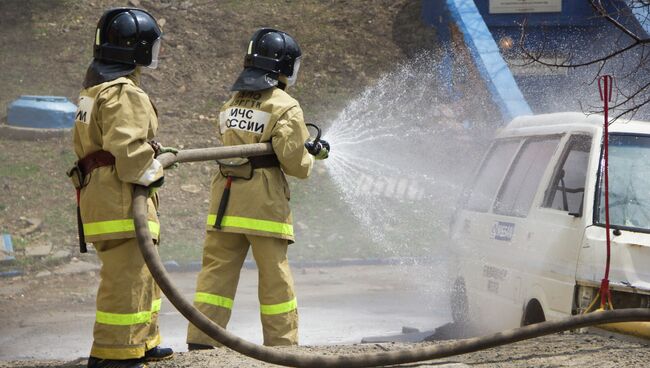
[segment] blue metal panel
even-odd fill
[[[598,16],[587,1],[563,1],[560,13],[488,14],[489,0],[474,0],[484,18],[493,37],[496,41],[511,39],[517,43],[523,31],[517,24],[527,19],[524,45],[526,49],[554,61],[570,60],[573,65],[599,58],[629,44],[632,40],[621,36],[621,32],[603,18]],[[638,64],[638,56],[635,51],[630,51],[615,59],[609,60],[605,69],[599,72],[599,65],[569,69],[551,69],[538,65],[531,65],[530,69],[536,69],[542,73],[519,73],[513,72],[514,78],[532,110],[536,113],[544,113],[564,111],[580,111],[586,106],[599,104],[597,88],[590,83],[598,72],[610,73],[616,76],[634,73],[634,69]],[[646,35],[634,17],[627,16],[623,1],[614,0],[604,3],[609,13],[639,35]],[[504,58],[510,63],[519,64],[525,61],[522,57],[501,49]]]
[[[71,128],[74,123],[74,119],[77,107],[65,97],[49,96],[23,96],[9,104],[7,115],[7,121],[8,125],[31,128],[45,128],[52,129]]]
[[[464,35],[465,40],[475,60],[477,67],[488,87],[496,104],[500,108],[505,120],[509,120],[517,116],[533,114],[530,109],[501,54],[490,31],[485,23],[474,2],[465,0],[447,0],[447,4],[452,15]]]
[[[5,261],[10,261],[15,259],[13,246],[11,236],[8,234],[0,234],[0,252],[3,252],[3,256],[1,258],[0,256],[0,260]]]
[[[486,82],[493,99],[507,120],[516,115],[565,111],[581,111],[584,106],[599,105],[598,89],[590,83],[598,72],[613,74],[618,79],[638,72],[638,65],[642,50],[633,49],[608,62],[604,70],[599,70],[599,65],[572,69],[550,69],[538,64],[521,67],[529,61],[517,53],[517,43],[521,36],[520,24],[525,18],[527,22],[524,46],[529,50],[540,53],[551,62],[569,60],[574,64],[592,60],[609,54],[614,50],[628,45],[632,40],[623,36],[612,24],[596,14],[587,1],[562,0],[561,12],[533,13],[489,14],[489,0],[446,0],[447,7],[452,14],[452,19],[463,32],[466,44],[482,77]],[[646,21],[648,14],[648,7],[636,8],[632,17],[626,0],[611,0],[603,3],[614,18],[640,36],[646,38],[650,33],[650,22]],[[440,0],[423,0],[423,19],[433,25],[441,21]],[[650,118],[650,111],[641,111],[638,118]],[[440,37],[450,37],[444,32]]]

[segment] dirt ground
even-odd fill
[[[595,335],[561,334],[538,338],[506,346],[469,354],[432,361],[399,365],[403,367],[430,367],[453,368],[475,367],[480,368],[576,367],[598,367],[609,368],[632,367],[637,368],[648,367],[650,363],[650,356],[647,345],[623,343],[617,340]],[[278,366],[257,361],[240,355],[230,350],[224,348],[213,351],[205,352],[203,351],[177,354],[173,360],[148,364],[152,368],[173,368],[190,367],[203,368],[212,367],[235,368],[244,367],[257,368]],[[283,351],[307,354],[340,355],[374,353],[396,350],[426,347],[430,344],[381,343],[383,344],[360,344],[356,345],[282,348]],[[85,367],[85,361],[81,359],[69,362],[0,362],[1,368],[14,368],[59,367],[74,368]]]
[[[199,148],[218,145],[213,129],[218,109],[230,94],[229,88],[241,69],[247,40],[259,26],[278,27],[296,36],[304,53],[300,78],[292,93],[300,101],[307,121],[317,123],[325,128],[352,99],[384,75],[419,52],[436,49],[435,30],[420,22],[420,4],[418,0],[380,1],[257,1],[105,0],[83,1],[57,0],[1,0],[0,5],[0,70],[0,125],[9,103],[21,95],[58,95],[76,102],[84,75],[92,56],[92,43],[97,20],[104,10],[114,6],[140,6],[150,11],[163,25],[164,34],[159,69],[143,71],[142,83],[160,113],[159,142],[181,148]],[[76,226],[73,190],[65,174],[75,160],[70,137],[36,142],[13,141],[0,136],[0,232],[12,234],[18,256],[29,246],[48,246],[63,253],[55,259],[46,259],[47,266],[64,262],[75,256]],[[186,258],[188,253],[198,259],[203,235],[198,229],[203,227],[207,204],[206,193],[216,166],[211,163],[184,164],[176,171],[170,171],[162,192],[162,217],[173,216],[173,221],[163,219],[166,235],[162,252],[167,259]],[[304,194],[317,195],[319,190],[291,181],[294,203]],[[20,265],[26,272],[43,267],[43,263],[22,259]],[[312,183],[319,180],[317,167]]]

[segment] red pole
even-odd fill
[[[610,299],[609,280],[610,263],[611,253],[610,224],[609,209],[609,195],[608,160],[608,128],[609,122],[608,118],[609,102],[611,100],[613,77],[609,75],[604,75],[599,78],[598,83],[601,100],[604,102],[604,121],[603,144],[603,164],[604,186],[605,218],[606,240],[606,250],[607,254],[605,272],[604,277],[601,282],[600,292],[601,298],[601,308],[605,309],[608,302],[612,305]]]

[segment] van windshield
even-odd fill
[[[609,193],[610,223],[612,227],[646,232],[650,232],[650,136],[643,136],[624,134],[610,134],[609,143]],[[604,179],[601,171],[599,179],[598,209],[596,219],[596,224],[605,225]]]

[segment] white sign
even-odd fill
[[[262,135],[268,123],[270,122],[271,114],[263,111],[241,107],[230,107],[220,113],[220,130],[223,135],[227,129],[236,129]]]
[[[556,12],[562,12],[562,0],[489,0],[489,14],[523,13]]]

